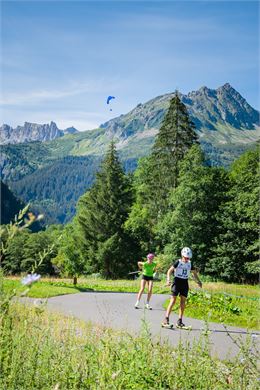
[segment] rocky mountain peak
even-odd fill
[[[28,122],[25,122],[23,126],[18,126],[14,128],[6,124],[2,125],[0,128],[0,144],[12,144],[28,142],[39,141],[43,142],[52,140],[63,136],[66,134],[73,134],[79,131],[73,127],[71,127],[63,131],[58,128],[55,122],[51,121],[50,124],[40,124]]]
[[[226,91],[238,93],[237,92],[230,84],[231,83],[225,83],[224,85],[217,88],[217,91],[225,90]]]
[[[224,126],[227,130],[231,128],[235,130],[254,130],[259,124],[259,112],[250,106],[246,101],[229,83],[225,83],[224,85],[216,89],[211,89],[204,85],[198,90],[190,92],[186,95],[179,93],[179,97],[186,106],[190,116],[196,126],[197,131],[205,137],[207,133],[210,139],[213,137],[219,138],[217,134],[213,135],[212,131],[216,131]],[[175,93],[169,93],[155,98],[145,103],[141,104],[127,114],[113,119],[100,126],[105,129],[108,135],[112,134],[122,139],[142,133],[149,137],[148,131],[154,132],[159,129],[172,97]],[[219,135],[222,143],[229,137]]]
[[[74,134],[79,132],[76,128],[72,126],[72,127],[67,128],[63,131],[65,135],[66,134]]]

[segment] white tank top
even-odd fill
[[[175,270],[174,271],[174,276],[178,278],[184,279],[188,279],[190,274],[190,272],[193,268],[191,263],[190,261],[186,262],[184,262],[180,259],[173,264]]]

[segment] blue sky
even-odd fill
[[[40,123],[56,122],[60,129],[73,126],[80,130],[91,129],[112,118],[128,112],[139,103],[178,89],[181,93],[187,93],[204,85],[214,89],[228,82],[241,93],[254,108],[259,108],[259,23],[258,2],[250,1],[121,1],[19,1],[1,1],[1,20],[2,24],[1,37],[1,110],[2,122],[14,126],[21,125],[26,121]],[[108,94],[117,97],[111,102],[112,112],[106,104]]]

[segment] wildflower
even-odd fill
[[[24,285],[29,285],[33,284],[33,283],[38,281],[41,277],[42,276],[35,273],[33,274],[29,274],[24,278],[22,279],[21,283]]]
[[[119,371],[112,373],[111,377],[113,381],[114,380],[115,380],[120,373],[121,371],[120,369]]]
[[[232,384],[232,376],[230,375],[228,375],[226,379],[226,381],[228,385]]]

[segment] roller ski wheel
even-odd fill
[[[169,329],[173,329],[174,325],[172,324],[161,323],[161,327]]]
[[[186,330],[192,330],[192,326],[190,325],[191,326],[181,325],[176,324],[176,328]]]

